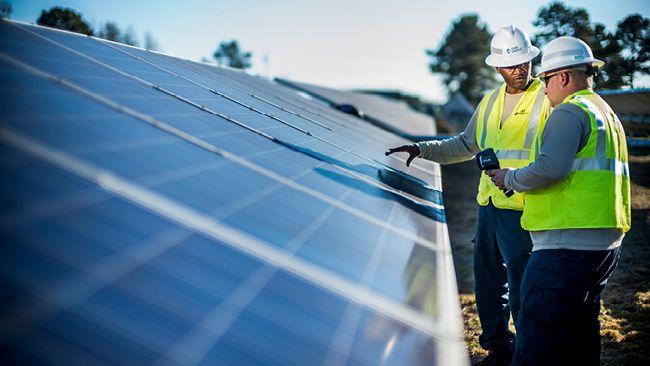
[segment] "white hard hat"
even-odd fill
[[[518,65],[531,60],[538,55],[540,51],[537,47],[533,46],[527,34],[520,29],[511,25],[498,30],[491,40],[491,54],[485,59],[485,63],[490,66],[497,67],[508,67]]]
[[[569,36],[562,36],[551,41],[546,47],[541,60],[541,69],[536,76],[542,76],[551,71],[567,68],[571,66],[587,64],[599,68],[606,64],[602,61],[594,58],[590,47],[584,42],[577,38]]]

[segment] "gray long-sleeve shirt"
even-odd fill
[[[576,105],[566,103],[558,106],[550,116],[542,133],[542,142],[538,158],[528,166],[515,170],[508,171],[505,177],[505,184],[507,188],[522,192],[546,187],[563,179],[569,174],[576,153],[586,145],[591,131],[591,126],[588,115]],[[547,249],[601,250],[612,249],[620,246],[624,235],[620,229],[562,229],[556,230],[530,231],[534,246],[532,250]]]
[[[474,155],[480,151],[480,149],[476,141],[476,124],[478,112],[477,108],[466,127],[460,134],[451,138],[440,141],[428,141],[420,142],[416,144],[420,150],[420,158],[434,161],[443,164],[449,164],[456,163],[472,159]]]
[[[478,108],[476,108],[472,116],[465,129],[458,135],[452,138],[439,141],[429,141],[421,142],[416,144],[420,150],[421,153],[419,157],[437,162],[441,164],[449,164],[456,163],[472,159],[480,150],[476,140],[476,135],[478,112]],[[510,94],[506,93],[502,111],[501,124],[509,117],[524,93]]]

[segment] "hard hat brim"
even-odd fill
[[[488,65],[492,67],[509,67],[513,66],[518,65],[525,62],[530,61],[539,55],[540,51],[536,46],[530,46],[530,52],[517,55],[503,55],[491,54],[486,57],[485,62]]]
[[[541,69],[536,75],[536,77],[542,77],[546,75],[548,73],[560,70],[569,68],[573,66],[588,64],[583,61],[577,61],[577,62],[569,64],[563,65],[560,67],[554,67],[547,69]],[[593,61],[591,61],[591,65],[598,68],[602,68],[605,64],[605,62],[601,60],[597,59],[593,59]]]

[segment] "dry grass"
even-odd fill
[[[633,365],[650,365],[650,247],[647,242],[650,237],[650,155],[630,156],[630,172],[632,180],[632,228],[626,236],[620,261],[602,296],[601,325],[601,336],[602,342],[601,365],[606,366]],[[460,300],[465,328],[465,337],[470,357],[473,362],[483,357],[486,353],[481,348],[477,340],[481,330],[473,292],[473,245],[470,241],[474,234],[476,219],[476,204],[474,198],[478,173],[473,162],[443,167],[444,197],[460,293]]]
[[[630,156],[630,171],[632,182],[632,228],[624,240],[621,259],[603,294],[603,307],[601,311],[601,336],[603,348],[601,355],[602,364],[607,366],[622,365],[650,365],[650,248],[647,241],[650,236],[650,156]]]

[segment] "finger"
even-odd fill
[[[384,154],[387,156],[396,152],[404,151],[400,148],[402,147],[397,147],[395,148],[389,148],[387,152]]]
[[[410,155],[406,162],[407,167],[411,165],[410,164],[414,159],[416,156],[414,155]]]

